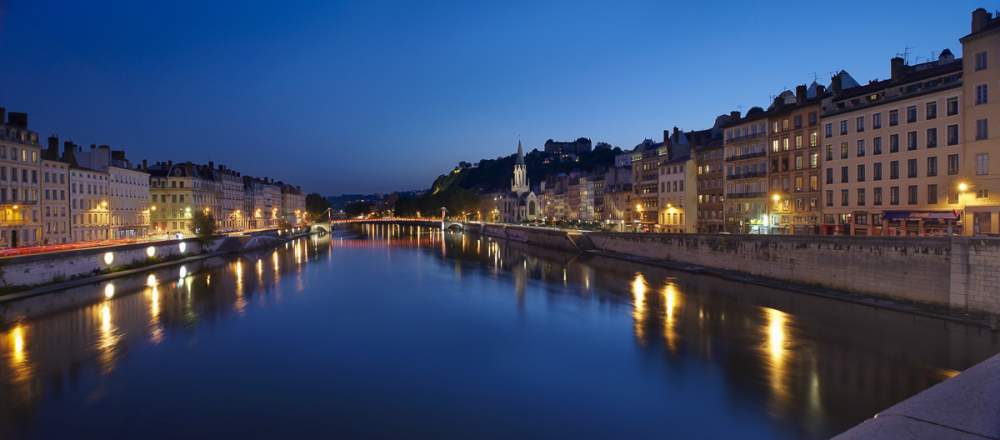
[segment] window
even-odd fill
[[[889,113],[889,126],[895,126],[899,124],[898,110],[890,110]]]
[[[908,185],[908,198],[907,200],[908,204],[913,205],[917,204],[918,196],[918,185]]]
[[[953,154],[948,156],[948,175],[957,175],[959,172],[959,154]]]
[[[976,140],[981,140],[988,139],[988,128],[987,119],[980,119],[976,121]]]
[[[865,166],[864,164],[860,164],[858,165],[857,166],[857,182],[864,182],[865,180]]]
[[[951,116],[959,114],[958,97],[953,97],[946,100],[946,110],[947,116]]]
[[[863,188],[858,188],[857,191],[857,206],[865,206],[866,202],[865,197],[865,189]]]
[[[907,123],[913,123],[917,121],[917,106],[913,105],[906,108]]]
[[[928,128],[926,131],[926,148],[937,148],[937,128]]]
[[[917,150],[917,135],[916,131],[911,131],[907,133],[907,147],[908,151]]]
[[[927,158],[927,168],[926,173],[928,177],[932,177],[937,176],[937,156],[932,156]]]
[[[830,137],[832,137],[832,123],[828,123],[826,124],[825,125],[825,136],[829,138]]]
[[[975,54],[975,70],[978,71],[983,70],[987,68],[987,52],[983,51]]]
[[[803,157],[800,153],[795,156],[795,169],[800,171],[803,167]]]
[[[774,139],[772,142],[772,152],[774,152],[776,153],[780,151],[780,146],[779,141],[778,139]]]
[[[928,120],[936,119],[937,111],[937,103],[933,101],[926,103],[926,111],[925,118]]]
[[[907,169],[908,171],[907,175],[909,178],[913,178],[917,177],[917,159],[908,159],[907,164]]]
[[[899,151],[899,135],[897,134],[891,134],[890,137],[890,153],[895,153]]]
[[[801,149],[803,146],[802,140],[802,136],[800,135],[796,135],[794,139],[795,139],[794,143],[795,149]]]
[[[857,117],[856,118],[856,131],[859,132],[863,132],[864,130],[864,120],[865,120],[864,116],[859,116]]]
[[[829,145],[826,145],[826,149],[825,160],[829,161],[833,160],[832,145],[827,144]]]
[[[947,127],[947,145],[951,146],[952,145],[957,145],[958,143],[959,127],[956,123]]]
[[[795,176],[794,181],[794,190],[797,192],[802,192],[804,189],[804,181],[803,176]]]
[[[844,135],[848,133],[848,124],[847,120],[841,120],[840,123],[840,135]]]
[[[789,151],[789,138],[786,137],[782,139],[783,145],[783,150],[785,151]]]
[[[818,113],[814,111],[808,114],[809,127],[810,126],[815,126],[818,122]]]
[[[842,142],[841,145],[841,156],[840,154],[841,159],[847,159],[849,155],[848,147],[848,143],[846,142]]]
[[[809,138],[809,147],[817,147],[818,145],[818,133],[814,131],[810,133]]]
[[[873,155],[878,155],[882,154],[882,138],[880,137],[876,137],[874,138],[873,139]]]
[[[989,157],[988,153],[980,153],[976,155],[976,175],[989,175]]]
[[[849,172],[847,166],[842,166],[841,169],[841,183],[848,183],[849,179],[848,176]]]
[[[894,180],[899,178],[899,162],[897,161],[891,161],[890,164],[890,179]]]
[[[890,187],[890,204],[893,205],[898,205],[899,203],[899,187],[893,186],[895,187]]]
[[[829,184],[833,184],[833,169],[831,168],[827,168],[826,171],[826,183]]]
[[[882,187],[878,187],[873,189],[873,204],[877,206],[883,205],[882,204]]]
[[[809,157],[810,163],[810,168],[814,168],[812,169],[818,168],[818,153],[814,152],[810,154],[810,159]]]
[[[865,156],[865,143],[863,139],[859,139],[857,142],[857,157],[861,157]]]
[[[877,162],[873,164],[873,180],[878,181],[882,180],[882,164],[881,162]]]
[[[980,105],[988,103],[988,84],[981,84],[976,86],[975,91],[975,105]]]
[[[841,189],[841,206],[848,206],[848,202],[849,194],[847,189],[843,189],[842,191]]]
[[[810,175],[809,178],[809,191],[812,192],[818,191],[818,176],[816,175]]]
[[[833,205],[833,191],[831,190],[827,190],[825,191],[826,205],[828,207],[832,207]]]
[[[938,203],[937,188],[937,184],[929,184],[927,187],[927,203],[932,205]]]
[[[881,113],[874,113],[872,116],[872,128],[875,129],[880,129],[882,124],[881,123]]]
[[[794,128],[798,129],[802,127],[802,116],[800,115],[795,115],[794,118]]]

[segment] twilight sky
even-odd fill
[[[977,7],[998,8],[1000,3],[948,0],[806,2],[664,1],[454,1],[268,1],[0,0],[0,107],[29,113],[29,122],[44,138],[53,133],[81,144],[102,143],[126,149],[129,159],[215,161],[249,174],[286,180],[324,194],[421,189],[460,160],[476,161],[513,153],[519,135],[528,149],[539,147],[547,138],[574,139],[581,136],[629,148],[645,138],[659,138],[664,128],[702,129],[710,126],[717,114],[769,103],[769,96],[818,76],[825,85],[832,71],[845,68],[860,82],[888,76],[889,58],[909,47],[912,61],[947,47],[960,56],[959,37],[969,32],[970,12]]]

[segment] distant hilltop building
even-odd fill
[[[547,140],[544,145],[544,151],[550,154],[559,155],[570,154],[577,155],[590,152],[592,148],[592,143],[590,139],[581,137],[574,141],[566,142],[555,141],[551,139]]]

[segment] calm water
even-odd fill
[[[467,235],[382,226],[359,229],[357,234],[299,240],[275,251],[206,261],[6,305],[0,311],[4,324],[0,341],[0,438],[310,437],[339,435],[373,437],[532,437],[821,438],[835,434],[999,351],[998,335],[962,325],[600,258],[583,257]]]

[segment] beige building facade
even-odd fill
[[[980,8],[972,13],[971,33],[960,39],[963,47],[962,71],[963,75],[960,102],[961,137],[965,150],[959,175],[963,184],[960,188],[957,208],[961,210],[963,229],[963,234],[1000,234],[1000,155],[1000,91],[1000,18]]]
[[[38,134],[28,129],[27,113],[8,113],[0,107],[0,248],[20,247],[40,244],[42,240],[40,201],[41,149],[38,142]]]

